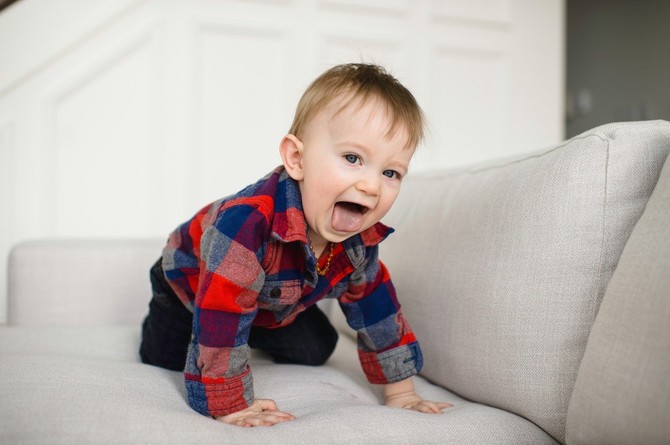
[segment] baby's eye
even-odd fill
[[[358,163],[360,159],[359,156],[352,154],[348,154],[343,157],[348,161],[346,162],[348,162],[353,164]]]
[[[385,176],[392,179],[398,179],[400,178],[400,174],[396,171],[392,170],[386,170],[383,172],[384,176]]]

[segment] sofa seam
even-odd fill
[[[606,257],[605,256],[605,243],[608,231],[607,223],[608,219],[610,184],[610,163],[611,151],[610,142],[608,139],[607,143],[605,169],[604,199],[603,202],[602,229],[602,234],[600,250],[600,256],[599,275],[601,278],[605,268]],[[598,291],[597,299],[593,308],[592,309],[592,317],[591,328],[595,320],[599,307],[609,283],[605,283]]]

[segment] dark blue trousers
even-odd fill
[[[140,355],[142,362],[172,370],[183,371],[192,330],[193,314],[183,305],[165,279],[161,259],[149,270],[153,295],[149,305],[149,313],[143,322]],[[293,323],[285,327],[270,329],[254,326],[250,330],[249,346],[266,352],[278,363],[289,363],[316,366],[324,364],[333,352],[338,338],[338,334],[324,313],[316,306],[312,306],[298,315]]]

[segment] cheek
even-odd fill
[[[312,201],[318,203],[319,201],[323,201],[328,192],[330,187],[328,186],[329,182],[327,177],[319,177],[321,178],[316,178],[311,182],[310,189],[310,196]]]
[[[308,218],[313,218],[317,215],[323,212],[328,203],[332,193],[332,187],[329,182],[327,177],[311,177],[309,182],[305,180],[304,187],[305,189],[302,194],[303,206],[305,213]]]
[[[382,210],[384,214],[391,208],[395,201],[399,193],[399,189],[395,188],[386,189],[386,193],[383,194],[382,200],[380,203],[380,210]]]
[[[321,169],[313,175],[311,184],[315,190],[319,190],[319,193],[331,194],[336,192],[336,189],[341,188],[346,182],[346,174],[339,168],[335,166],[331,166],[333,167]]]

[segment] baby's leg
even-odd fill
[[[294,322],[287,326],[275,329],[269,329],[252,326],[249,341],[249,347],[262,350],[270,354],[277,363],[287,363],[317,366],[324,364],[333,352],[338,339],[337,332],[323,312],[316,306],[312,306],[297,316]]]
[[[153,295],[149,305],[149,315],[145,318],[142,328],[142,342],[140,348],[140,355],[142,362],[171,370],[180,371],[184,370],[188,344],[190,340],[192,328],[192,314],[182,303],[166,281],[162,270],[161,259],[152,268],[150,273]]]

